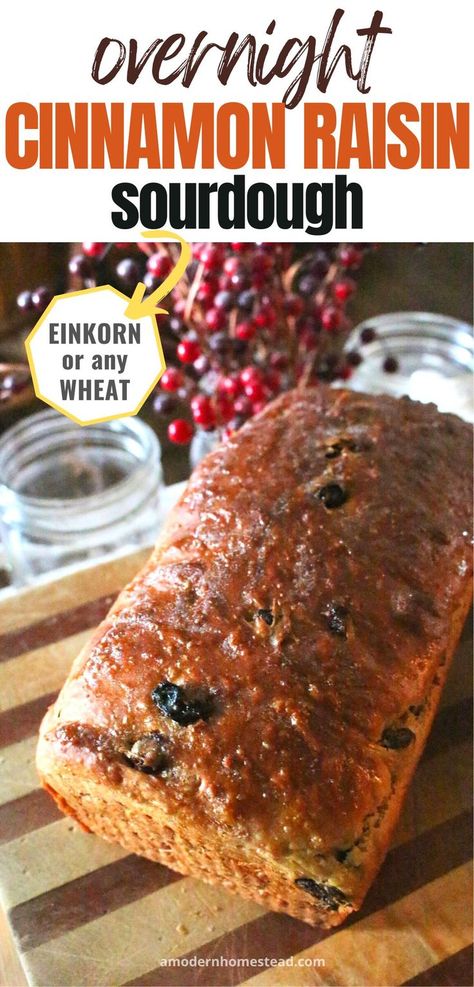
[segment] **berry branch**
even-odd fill
[[[340,244],[302,251],[295,244],[196,243],[188,283],[179,285],[173,294],[170,328],[176,338],[175,361],[163,375],[154,405],[157,414],[166,417],[181,414],[168,423],[168,436],[174,442],[187,444],[196,428],[228,435],[235,431],[249,418],[259,413],[274,396],[296,385],[307,386],[321,381],[348,380],[353,368],[362,358],[359,353],[343,355],[343,345],[351,326],[345,307],[357,288],[352,274],[360,268],[365,254],[375,245]],[[156,254],[148,254],[147,271],[152,271]],[[153,247],[162,257],[169,249],[165,244]]]

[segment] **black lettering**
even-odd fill
[[[196,186],[190,183],[186,183],[182,186],[177,183],[171,183],[169,189],[169,218],[173,229],[196,228],[197,224],[196,195]],[[183,192],[184,194],[184,213],[181,212],[181,205]]]
[[[168,198],[166,188],[162,185],[158,183],[148,183],[142,187],[140,194],[140,219],[142,224],[148,228],[153,229],[160,229],[166,227],[168,216]]]
[[[123,211],[119,212],[112,211],[111,218],[113,223],[116,228],[124,230],[133,228],[139,223],[139,212],[137,207],[134,203],[130,202],[130,197],[138,197],[138,187],[130,183],[124,182],[116,185],[112,188],[112,202]]]
[[[312,235],[324,235],[332,230],[333,222],[333,201],[334,189],[332,183],[311,183],[306,190],[306,218],[309,224],[306,228],[305,232]]]
[[[234,175],[234,181],[222,184],[219,189],[218,202],[218,223],[221,228],[226,229],[244,229],[245,225],[245,177],[242,175]]]
[[[362,229],[363,223],[363,194],[361,185],[355,182],[347,183],[347,175],[337,175],[335,181],[335,200],[336,204],[335,215],[335,224],[337,229],[344,229],[348,228],[347,217],[347,195],[350,194],[351,198],[351,217],[350,228],[355,229]]]
[[[267,229],[273,224],[275,215],[275,195],[274,190],[267,183],[255,183],[249,187],[247,195],[247,216],[249,224],[256,229]]]
[[[302,183],[290,185],[282,183],[277,183],[276,212],[276,218],[277,224],[280,229],[303,229],[303,187]],[[291,192],[291,218],[289,214],[290,210],[289,200]]]
[[[210,229],[210,198],[212,193],[218,193],[218,183],[200,183],[198,187],[199,217],[200,221],[199,226],[204,229]]]

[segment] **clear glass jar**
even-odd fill
[[[198,429],[193,436],[190,447],[190,463],[192,470],[196,467],[206,455],[215,449],[220,442],[221,438],[217,429],[210,431],[206,431],[202,429]]]
[[[0,525],[3,542],[14,585],[27,585],[41,574],[58,568],[153,542],[159,522],[160,489],[163,482],[160,444],[153,431],[140,419],[128,418],[82,427],[54,411],[49,410],[25,419],[6,432],[0,441]]]
[[[371,318],[358,325],[352,332],[345,345],[345,351],[359,350],[363,357],[362,363],[355,369],[348,385],[354,389],[374,393],[388,393],[396,396],[407,395],[416,400],[435,403],[443,411],[451,411],[472,421],[474,411],[473,406],[472,375],[474,368],[473,328],[468,324],[453,318],[425,312],[395,312]],[[361,345],[361,332],[367,329],[375,331],[374,341]],[[388,374],[382,367],[387,358],[395,358],[397,370]]]

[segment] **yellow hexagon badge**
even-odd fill
[[[26,340],[26,350],[37,397],[79,424],[85,425],[136,414],[159,380],[166,367],[155,315],[149,313],[130,318],[131,303],[128,297],[113,287],[102,286],[54,297]]]

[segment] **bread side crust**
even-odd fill
[[[343,865],[328,855],[312,864],[310,874],[308,864],[293,857],[275,858],[250,841],[242,842],[227,832],[221,832],[215,827],[204,827],[191,818],[187,810],[173,813],[164,801],[148,803],[145,788],[142,801],[88,769],[78,760],[60,759],[46,737],[56,723],[59,701],[49,710],[43,721],[37,755],[37,764],[42,784],[55,799],[62,811],[74,817],[81,826],[130,851],[212,884],[221,884],[231,891],[254,900],[271,910],[285,912],[314,926],[330,927],[339,925],[353,911],[358,910],[387,853],[406,793],[429,734],[455,649],[471,604],[471,588],[469,580],[462,598],[453,616],[446,650],[439,658],[439,663],[419,721],[412,726],[416,738],[407,750],[390,752],[393,787],[391,796],[375,817],[367,820],[367,829]],[[331,911],[293,882],[304,873],[316,881],[338,887],[350,898],[350,903]],[[89,643],[77,659],[75,666],[80,667],[92,647]]]
[[[445,652],[440,656],[438,667],[435,673],[431,689],[426,698],[421,721],[418,728],[412,727],[415,733],[415,742],[403,753],[403,761],[396,772],[392,796],[376,822],[371,827],[367,840],[364,845],[364,879],[361,883],[361,895],[356,904],[355,910],[359,909],[385,858],[390,846],[407,792],[427,742],[456,649],[460,640],[465,622],[472,606],[472,585],[469,579],[462,597],[452,617],[449,638]],[[396,751],[393,759],[397,757]]]

